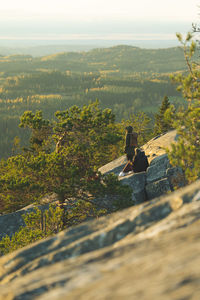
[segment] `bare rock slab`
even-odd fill
[[[178,299],[200,299],[200,257],[199,253],[200,245],[199,229],[200,225],[200,180],[193,184],[164,197],[159,198],[83,224],[69,229],[47,239],[39,241],[22,249],[0,258],[0,299],[19,300],[56,300],[73,299],[90,300],[139,299],[146,300],[153,299],[157,300]]]

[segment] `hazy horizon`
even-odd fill
[[[101,21],[97,22],[95,27],[80,26],[80,27],[72,22],[58,22],[55,26],[50,23],[46,22],[42,28],[41,22],[34,26],[34,23],[29,23],[29,26],[25,26],[23,22],[17,24],[14,29],[8,26],[4,27],[0,26],[0,47],[28,47],[54,45],[88,45],[89,49],[91,49],[90,45],[93,44],[95,48],[96,46],[107,47],[120,44],[151,48],[161,48],[177,46],[179,45],[176,36],[176,32],[186,33],[191,30],[192,24],[188,22],[172,22],[169,24],[166,22],[153,22],[149,23],[147,22],[139,23],[132,21],[125,21],[121,23],[117,22]]]
[[[124,0],[123,2],[119,0],[83,0],[75,0],[72,2],[61,0],[37,0],[28,2],[24,0],[8,0],[1,4],[0,19],[0,47],[26,47],[56,45],[84,45],[90,48],[91,45],[103,47],[122,44],[151,48],[159,48],[172,47],[178,45],[176,37],[176,32],[180,32],[184,34],[191,30],[192,24],[198,21],[198,8],[199,0],[191,0],[185,3],[180,0],[169,0],[165,3],[158,0],[141,0],[140,2],[132,0]]]

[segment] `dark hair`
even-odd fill
[[[125,129],[129,132],[127,133],[131,133],[133,131],[133,127],[131,126],[127,126]]]

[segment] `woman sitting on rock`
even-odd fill
[[[133,132],[133,128],[132,126],[128,126],[127,128],[126,126],[126,132],[127,130],[126,137],[126,143],[124,153],[125,151],[128,162],[122,171],[123,172],[120,172],[119,176],[124,176],[131,171],[132,171],[132,166],[133,158],[135,155],[135,149],[138,145],[137,138],[138,138],[138,134],[135,132]]]

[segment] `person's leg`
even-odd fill
[[[123,172],[126,173],[130,171],[132,171],[132,165],[130,161],[128,161],[128,162],[123,169]]]
[[[132,164],[130,162],[129,160],[123,169],[119,174],[120,178],[122,176],[124,176],[128,174],[128,172],[132,171]]]
[[[125,176],[128,172],[133,171],[132,164],[133,158],[135,154],[135,149],[132,153],[126,154],[126,155],[128,161],[124,168],[123,169],[120,173],[119,176]]]
[[[120,172],[119,176],[123,176],[127,174],[128,172],[132,171],[132,167],[131,160],[133,158],[131,154],[127,154],[127,156],[126,154],[128,162],[127,163],[123,169],[122,172]]]

